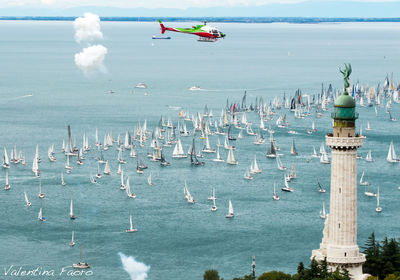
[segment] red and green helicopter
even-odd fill
[[[218,38],[223,38],[227,35],[218,30],[217,28],[206,25],[205,21],[203,25],[200,25],[192,26],[192,28],[177,28],[165,27],[161,20],[159,20],[159,21],[161,28],[161,34],[165,34],[165,31],[170,31],[182,33],[191,34],[199,36],[199,37],[198,41],[205,42],[213,42],[217,41]]]

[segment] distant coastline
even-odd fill
[[[101,17],[101,21],[138,22],[152,22],[160,19],[167,22],[200,22],[205,20],[209,22],[243,23],[295,23],[299,24],[304,23],[304,24],[331,23],[364,22],[400,22],[400,18],[336,18],[314,17]],[[0,20],[4,21],[8,20],[45,21],[73,21],[76,17],[71,16],[67,17],[51,16],[0,16]]]

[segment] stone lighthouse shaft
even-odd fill
[[[348,94],[347,89],[349,85],[348,79],[351,72],[351,65],[346,65],[345,70],[340,72],[344,75],[345,87],[343,92],[335,101],[332,116],[334,122],[333,133],[326,135],[326,141],[327,147],[331,148],[332,152],[331,169],[330,212],[326,220],[322,242],[319,249],[313,250],[312,257],[319,261],[326,259],[330,268],[334,270],[339,267],[347,269],[354,279],[365,279],[362,270],[362,265],[365,261],[365,256],[361,253],[357,244],[357,166],[356,157],[357,149],[363,145],[363,137],[356,135],[355,124],[358,114],[355,110],[356,104],[354,99]]]

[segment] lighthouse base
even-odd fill
[[[324,260],[325,258],[327,259],[328,267],[331,271],[335,271],[338,268],[345,268],[349,273],[352,279],[357,280],[364,280],[368,278],[369,274],[363,274],[362,270],[362,266],[365,261],[365,255],[360,253],[358,258],[359,262],[355,262],[355,258],[350,258],[346,261],[343,257],[342,260],[340,260],[344,262],[334,262],[333,259],[326,256],[326,250],[322,249],[317,249],[312,251],[312,254],[311,259],[315,258],[315,260],[319,262]]]

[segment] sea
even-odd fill
[[[97,172],[95,133],[97,127],[101,143],[110,131],[115,139],[145,122],[151,133],[162,116],[177,125],[184,120],[178,117],[181,110],[192,115],[203,112],[206,105],[217,121],[226,104],[240,103],[246,90],[248,105],[262,98],[268,105],[274,98],[291,97],[299,88],[303,95],[317,95],[331,84],[335,90],[341,90],[344,82],[338,68],[349,62],[352,66],[351,83],[358,82],[366,87],[382,86],[387,75],[397,84],[400,78],[400,37],[396,36],[400,23],[325,23],[317,24],[259,23],[214,23],[227,37],[214,43],[198,42],[195,36],[168,32],[169,40],[152,40],[152,35],[159,35],[160,29],[157,22],[101,22],[104,39],[78,44],[74,39],[74,30],[72,21],[0,21],[0,151],[6,148],[9,156],[14,145],[25,154],[27,166],[13,164],[9,170],[10,191],[4,191],[6,169],[0,169],[0,279],[14,279],[5,273],[9,268],[27,270],[53,270],[55,276],[20,277],[30,279],[183,279],[202,279],[204,271],[215,268],[225,280],[251,273],[252,255],[256,261],[256,274],[276,270],[294,274],[299,262],[310,263],[311,250],[319,248],[325,221],[318,216],[324,201],[329,213],[330,165],[324,165],[311,156],[314,147],[319,150],[326,134],[332,131],[332,102],[321,119],[313,113],[305,119],[297,119],[286,109],[278,110],[274,120],[265,123],[275,130],[274,137],[282,155],[281,160],[285,166],[295,165],[298,177],[290,183],[294,193],[281,193],[284,172],[278,170],[275,160],[265,156],[269,144],[253,145],[254,137],[246,135],[234,142],[237,166],[214,162],[215,154],[204,155],[205,166],[191,167],[189,159],[172,159],[172,148],[164,148],[163,153],[172,165],[164,168],[146,157],[149,143],[135,148],[148,167],[142,175],[136,172],[136,158],[129,158],[129,150],[122,153],[127,162],[123,167],[125,176],[129,176],[132,191],[138,196],[132,200],[120,189],[116,145],[104,152],[104,157],[109,160],[112,174],[99,179],[97,184],[91,184],[89,178]],[[387,163],[386,157],[391,139],[400,153],[399,122],[390,122],[384,103],[374,111],[374,107],[358,107],[357,131],[361,127],[366,138],[358,153],[364,158],[370,149],[374,161],[357,160],[358,177],[364,171],[372,192],[380,188],[381,213],[376,213],[376,198],[364,196],[365,186],[358,186],[358,244],[362,247],[373,231],[379,241],[386,237],[399,237],[400,214],[399,165]],[[81,147],[84,132],[92,148],[81,167],[71,160],[73,167],[71,174],[64,173],[65,156],[61,151],[63,140],[68,141],[67,125]],[[85,47],[99,43],[108,49],[101,70],[84,73],[75,65],[74,56]],[[79,261],[81,245],[84,260],[90,264],[92,276],[72,276],[61,272]],[[256,155],[262,172],[249,181],[242,177]],[[31,170],[36,144],[39,148],[41,179],[35,178]],[[289,129],[275,127],[275,119],[286,113],[290,124]],[[211,202],[207,200],[212,188],[216,189],[218,211],[210,212]],[[185,180],[196,202],[193,206],[185,200],[183,191]],[[247,118],[258,133],[259,117],[255,112],[248,112]],[[57,162],[48,162],[47,149],[53,143]],[[198,22],[166,23],[169,27],[190,27]],[[230,199],[236,215],[233,219],[225,219]],[[131,214],[138,232],[126,234]],[[393,117],[400,119],[400,106],[393,102],[391,110]],[[192,141],[191,137],[181,137],[184,150],[188,150]],[[119,253],[135,258],[124,267]],[[71,198],[74,203],[75,221],[68,218]],[[299,156],[290,156],[290,146],[294,139]],[[311,135],[306,133],[313,120],[318,131]],[[218,137],[222,144],[224,137],[214,135],[209,138],[214,148]],[[272,201],[274,182],[281,200]],[[37,218],[40,206],[47,221],[41,223]],[[75,232],[76,246],[69,247],[71,231]],[[40,181],[46,198],[38,199]],[[204,142],[195,135],[197,149],[201,149]],[[24,190],[33,206],[25,207]],[[327,193],[318,193],[317,181],[326,189]],[[137,83],[147,83],[147,89],[134,88]],[[147,179],[151,171],[154,186],[148,186]],[[199,85],[202,90],[190,91],[188,87]],[[65,176],[66,186],[61,186],[61,172]],[[221,148],[221,155],[225,160],[228,152]],[[186,122],[188,129],[193,130],[192,122]],[[142,270],[144,278],[134,278]],[[289,134],[288,129],[298,131],[296,135]],[[240,130],[232,128],[232,134],[237,135]],[[365,130],[369,120],[372,131]],[[143,264],[150,267],[146,273]]]

